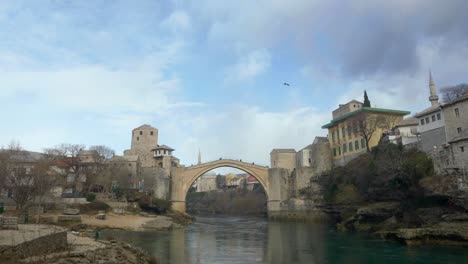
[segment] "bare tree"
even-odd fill
[[[442,96],[442,102],[447,103],[457,99],[458,98],[465,95],[468,95],[468,84],[462,84],[457,85],[444,87],[440,89]]]
[[[401,116],[391,115],[375,114],[362,111],[349,120],[351,125],[352,123],[353,131],[363,138],[366,144],[366,148],[367,152],[371,152],[370,151],[369,143],[374,136],[381,136],[376,134],[391,129],[401,120]]]
[[[2,149],[0,156],[0,169],[2,188],[7,190],[10,196],[15,202],[18,209],[22,209],[27,203],[37,196],[41,196],[41,197],[49,191],[51,186],[51,179],[48,177],[49,163],[40,156],[35,156],[30,152],[23,150],[18,143],[11,143],[7,149]]]
[[[113,175],[118,171],[119,167],[109,161],[115,156],[115,151],[108,147],[103,145],[98,145],[96,146],[92,146],[88,149],[93,152],[93,157],[91,162],[87,163],[85,167],[87,180],[86,185],[88,191],[96,191],[105,192],[108,184]]]
[[[110,159],[115,155],[115,151],[108,147],[103,145],[95,145],[97,146],[92,146],[88,149],[91,150],[93,150],[97,152],[98,156],[98,158],[103,159]]]
[[[45,149],[44,151],[48,159],[55,162],[56,164],[60,164],[60,169],[56,170],[56,173],[61,175],[65,182],[65,187],[72,187],[73,192],[78,191],[80,182],[83,181],[83,175],[82,171],[83,167],[79,158],[79,154],[81,150],[85,149],[85,145],[75,144],[61,144],[53,148]]]
[[[109,160],[114,156],[114,150],[102,145],[92,146],[86,151],[84,145],[74,144],[61,144],[54,148],[44,150],[52,160],[54,159],[60,162],[64,167],[61,172],[65,179],[67,178],[67,186],[72,187],[73,191],[83,191],[87,192],[99,190],[104,192],[103,184],[101,183],[104,179],[108,178],[113,168],[110,164]]]

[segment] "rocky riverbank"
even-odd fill
[[[192,217],[186,214],[174,212],[170,212],[164,215],[157,215],[145,213],[131,214],[116,214],[110,213],[106,215],[105,219],[98,219],[93,215],[85,214],[81,215],[81,222],[68,224],[65,226],[72,230],[78,232],[93,232],[96,230],[111,230],[115,229],[122,230],[140,231],[153,230],[165,230],[181,228],[185,225],[192,223]]]
[[[73,263],[77,264],[94,263],[155,263],[157,262],[141,250],[124,243],[118,242],[113,240],[109,241],[96,240],[94,237],[99,235],[96,230],[116,229],[123,230],[142,231],[153,230],[166,230],[180,228],[192,222],[192,218],[188,215],[175,212],[170,212],[165,215],[154,215],[145,213],[116,215],[111,213],[106,215],[105,219],[96,219],[95,215],[89,215],[85,214],[81,215],[81,223],[69,223],[64,226],[60,227],[53,225],[40,225],[36,224],[22,225],[20,230],[4,231],[5,232],[13,232],[18,239],[14,240],[11,234],[6,237],[5,248],[12,241],[18,244],[21,249],[26,248],[23,244],[31,244],[30,240],[34,239],[38,244],[46,246],[41,249],[43,250],[12,252],[3,256],[2,253],[9,252],[7,248],[0,252],[0,263]],[[40,239],[47,240],[45,236],[50,234],[42,230],[47,228],[53,230],[59,235],[63,235],[63,241],[54,240],[54,247],[49,247],[49,242],[45,243],[41,243]],[[30,229],[35,232],[33,238],[27,238],[26,231]],[[54,215],[47,215],[46,218],[50,220]],[[30,245],[33,249],[39,246]],[[32,254],[18,254],[24,252]]]
[[[387,240],[397,241],[409,245],[435,244],[438,245],[459,245],[468,246],[468,213],[461,211],[457,208],[441,207],[411,208],[404,208],[400,202],[378,202],[359,206],[337,206],[336,209],[338,218],[337,229],[341,231],[355,231],[371,233]]]
[[[46,264],[50,263],[59,264],[90,264],[94,263],[111,264],[150,264],[157,263],[155,259],[142,250],[125,243],[114,241],[116,240],[104,241],[96,241],[93,239],[86,237],[81,237],[70,234],[68,234],[68,246],[66,250],[45,255],[36,256],[16,261],[11,263],[37,263]]]
[[[413,149],[405,149],[400,146],[389,144],[373,148],[371,152],[360,156],[341,167],[337,167],[314,180],[320,188],[308,188],[302,192],[306,198],[311,199],[312,195],[308,194],[307,190],[311,190],[313,194],[323,195],[323,202],[315,203],[318,207],[322,207],[336,222],[337,229],[344,231],[355,231],[372,233],[385,239],[398,241],[408,245],[427,244],[461,245],[468,246],[468,181],[461,172],[452,172],[446,175],[438,175],[434,173],[432,161],[426,154]]]
[[[409,245],[420,245],[424,244],[441,245],[457,245],[468,246],[468,219],[467,202],[468,192],[457,184],[457,176],[434,176],[423,178],[419,183],[423,190],[423,194],[418,201],[399,200],[376,202],[354,202],[338,204],[332,204],[328,206],[329,212],[333,212],[334,217],[337,222],[337,229],[343,231],[355,231],[371,233],[387,240],[397,241]]]

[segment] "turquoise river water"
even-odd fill
[[[332,227],[322,224],[290,222],[271,222],[264,218],[254,217],[220,216],[198,216],[193,224],[179,230],[151,232],[114,231],[102,232],[102,237],[110,237],[127,242],[144,249],[156,257],[158,263],[163,264],[169,263],[174,264],[185,263],[189,264],[202,263],[283,263],[287,264],[300,263],[393,263],[397,264],[410,263],[439,264],[462,263],[468,263],[468,249],[459,247],[409,247],[396,243],[385,242],[373,237],[357,234],[336,232]]]

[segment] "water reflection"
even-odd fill
[[[441,247],[433,248],[410,248],[397,244],[384,242],[376,239],[354,234],[337,233],[325,225],[321,224],[273,222],[268,222],[265,218],[221,216],[211,217],[199,216],[194,224],[178,230],[159,232],[143,232],[113,231],[103,232],[104,237],[114,237],[133,244],[142,248],[154,255],[159,263],[169,263],[173,264],[186,263],[194,264],[199,263],[399,263],[468,263],[468,255],[460,248],[445,248]]]

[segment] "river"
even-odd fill
[[[102,233],[102,237],[112,237],[129,243],[142,248],[155,256],[159,264],[169,263],[174,264],[185,263],[189,264],[202,263],[283,263],[287,264],[300,263],[396,263],[414,263],[435,264],[468,263],[468,252],[465,248],[453,247],[409,247],[396,243],[385,242],[375,238],[360,234],[341,233],[326,225],[322,224],[287,222],[272,222],[260,217],[214,216],[197,216],[193,224],[177,230],[152,232],[108,231]]]

